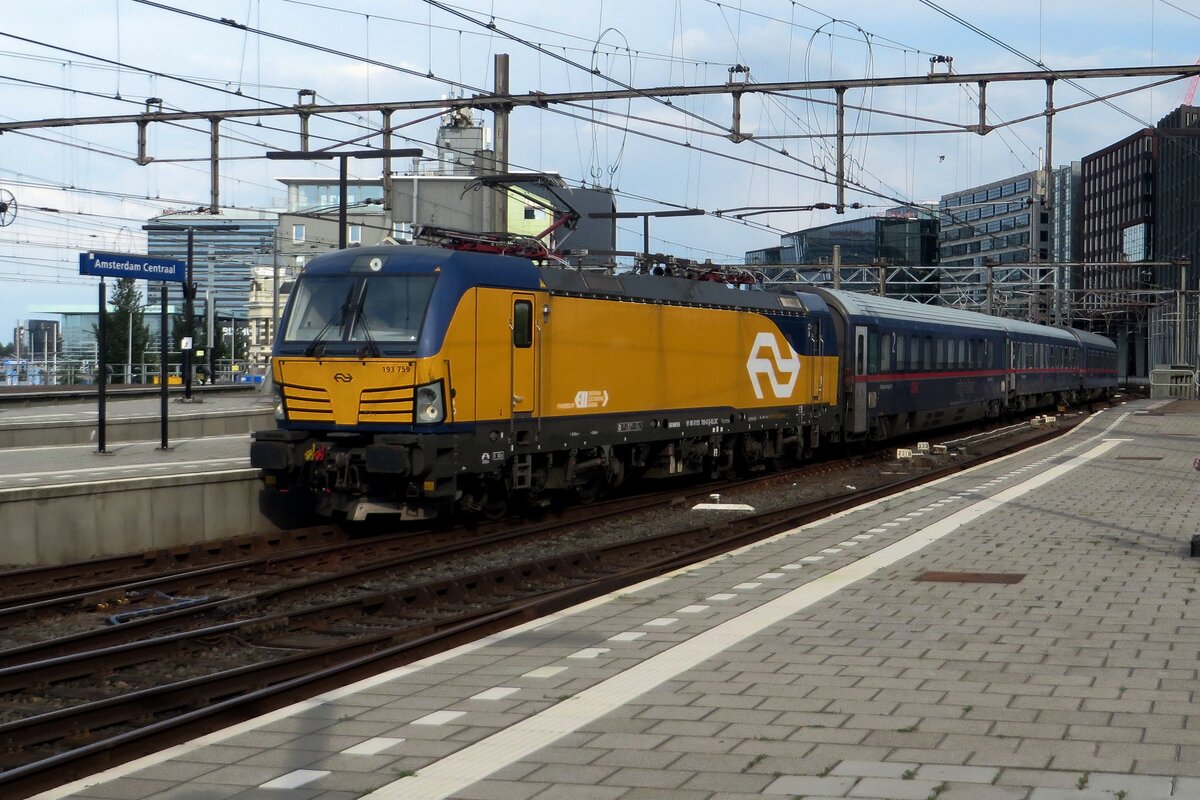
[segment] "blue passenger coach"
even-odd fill
[[[843,427],[846,439],[867,438],[878,440],[1032,408],[1087,401],[1098,398],[1116,386],[1115,345],[1105,337],[1072,329],[1033,324],[939,306],[914,303],[868,295],[816,288],[811,291],[824,299],[835,316],[839,350],[842,354]]]

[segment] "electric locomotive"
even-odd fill
[[[312,259],[290,293],[272,358],[278,429],[255,432],[250,455],[268,490],[315,499],[317,511],[357,520],[383,512],[420,520],[454,507],[498,516],[515,497],[536,505],[561,492],[588,501],[632,478],[732,473],[803,459],[815,448],[844,441],[880,439],[1097,391],[1112,376],[1096,374],[1092,388],[1084,387],[1083,340],[1067,330],[1016,324],[973,313],[827,290],[767,291],[721,274],[699,272],[687,277],[539,267],[528,258],[419,246],[382,246],[342,250]],[[1042,367],[1043,358],[1071,340],[1076,356]],[[1033,346],[1029,369],[1015,369],[1024,344]],[[1105,353],[1105,339],[1089,334],[1088,345]]]

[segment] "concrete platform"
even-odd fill
[[[54,563],[272,530],[277,526],[260,513],[258,471],[249,468],[250,431],[274,426],[271,395],[252,391],[233,394],[208,394],[198,403],[168,403],[168,450],[160,450],[160,407],[158,398],[125,399],[109,405],[105,453],[97,453],[96,402],[0,407],[0,529],[5,540],[0,562],[15,564]]]
[[[97,443],[98,402],[94,396],[85,398],[75,397],[67,401],[53,396],[15,404],[11,398],[0,406],[0,448],[27,447],[66,444],[90,444],[94,447]],[[168,439],[246,432],[273,425],[273,397],[269,386],[257,388],[193,393],[193,402],[184,403],[180,392],[172,394],[168,402]],[[106,444],[146,440],[161,441],[161,401],[156,395],[110,399],[106,406]]]
[[[1200,797],[1200,623],[1196,618],[1199,560],[1188,557],[1190,537],[1200,529],[1200,479],[1191,462],[1200,452],[1200,416],[1141,401],[1104,412],[1055,442],[864,507],[422,662],[389,672],[38,797],[338,800],[364,798],[744,800],[750,798],[854,798],[858,800],[1152,800]],[[943,581],[917,580],[931,571],[1010,575],[1017,582]]]

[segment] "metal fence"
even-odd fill
[[[1197,398],[1197,375],[1195,370],[1190,367],[1169,367],[1152,369],[1150,375],[1151,399],[1170,399],[1193,400]]]

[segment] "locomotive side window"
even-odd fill
[[[513,307],[513,346],[519,348],[531,348],[533,341],[533,325],[532,302],[525,300],[516,300]]]

